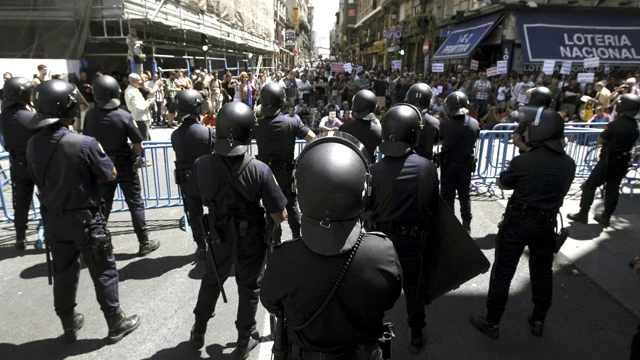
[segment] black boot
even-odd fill
[[[150,253],[156,250],[160,247],[160,242],[157,240],[150,240],[148,237],[148,233],[145,233],[137,236],[140,244],[139,249],[139,255],[141,256],[145,256]]]
[[[72,314],[66,315],[60,317],[62,324],[64,332],[63,336],[64,342],[68,344],[77,341],[77,332],[83,327],[84,321],[84,316],[81,314],[74,311]]]
[[[135,315],[128,317],[121,311],[118,315],[113,316],[106,319],[109,329],[107,340],[108,344],[114,344],[118,342],[127,335],[133,332],[139,327],[140,323],[140,319],[138,315]]]
[[[24,229],[16,229],[16,240],[17,238],[15,245],[16,249],[21,250],[26,250],[26,230]]]
[[[472,325],[492,339],[495,340],[499,339],[499,324],[488,321],[485,316],[477,316],[473,315],[469,318]]]
[[[204,345],[204,340],[207,328],[207,322],[200,319],[196,318],[195,324],[193,326],[190,335],[190,341],[193,348],[197,350],[201,349]]]
[[[420,353],[421,349],[425,346],[426,342],[426,337],[423,336],[423,332],[422,329],[418,329],[420,330],[411,330],[411,338],[409,346],[409,352],[414,355],[416,355]]]
[[[237,342],[237,346],[235,358],[237,360],[244,360],[248,359],[250,352],[258,345],[260,337],[257,330],[254,330],[249,333],[239,334]]]
[[[534,310],[528,317],[528,321],[530,328],[531,332],[534,336],[541,337],[543,333],[544,324],[545,316],[541,314],[537,314]]]
[[[195,251],[196,261],[204,261],[206,258],[206,247],[204,241],[205,240],[196,240],[197,248],[196,253]]]
[[[581,209],[580,212],[573,214],[569,214],[568,213],[567,218],[573,221],[578,222],[585,224],[588,224],[588,210],[585,210],[587,211]]]
[[[463,226],[468,233],[472,232],[471,231],[471,220],[463,220]]]
[[[594,220],[605,227],[605,228],[610,226],[610,219],[611,215],[606,212],[601,213],[603,214],[598,214],[594,216]]]

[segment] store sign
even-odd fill
[[[285,32],[285,39],[287,40],[291,40],[295,39],[296,35],[295,34],[295,30],[293,29],[287,29]]]
[[[525,62],[542,62],[546,60],[570,60],[576,62],[596,58],[611,64],[636,64],[640,62],[640,26],[635,15],[608,15],[597,12],[588,15],[550,14],[540,17],[538,13],[520,12],[517,20],[519,25]]]
[[[478,44],[484,39],[494,26],[502,14],[500,13],[487,16],[457,25],[434,55],[434,59],[443,59],[464,58],[469,57]]]
[[[385,30],[384,33],[384,37],[388,39],[389,39],[393,38],[398,39],[402,37],[403,33],[401,30],[395,30],[391,29],[389,30]]]
[[[292,11],[293,23],[295,29],[298,29],[299,25],[299,11],[298,7],[293,7]]]
[[[384,52],[386,47],[386,40],[380,40],[373,43],[373,51],[377,53]]]
[[[349,9],[348,12],[348,16],[351,17],[355,17],[356,15],[356,10],[354,9]]]

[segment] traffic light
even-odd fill
[[[400,49],[399,48],[398,53],[400,56],[404,56],[405,55],[405,51],[404,49]]]
[[[201,34],[201,47],[203,52],[208,52],[209,48],[208,38],[206,34],[202,33],[204,34]]]

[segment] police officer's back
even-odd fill
[[[510,115],[513,118],[517,120],[518,125],[513,132],[513,144],[519,148],[519,153],[521,154],[530,150],[529,145],[524,140],[524,135],[530,121],[536,117],[538,112],[550,107],[548,99],[553,98],[553,95],[549,89],[545,87],[539,87],[530,90],[529,101],[527,105],[521,107]]]
[[[108,221],[111,210],[116,189],[119,184],[130,211],[134,228],[139,244],[139,255],[144,256],[159,248],[160,242],[156,240],[150,240],[144,212],[144,204],[142,200],[140,179],[138,173],[139,156],[143,150],[142,143],[143,139],[131,115],[127,111],[120,109],[120,87],[116,80],[110,76],[104,75],[94,79],[92,86],[96,107],[88,111],[85,116],[84,134],[96,138],[100,143],[109,157],[114,163],[118,172],[118,176],[115,180],[102,183],[101,190],[105,205],[106,217]],[[128,139],[134,145],[128,146]]]
[[[254,135],[258,148],[258,159],[268,165],[272,171],[280,187],[287,198],[288,223],[291,229],[293,238],[298,238],[300,234],[300,213],[298,207],[296,194],[291,191],[292,175],[296,143],[296,139],[303,139],[310,141],[316,135],[298,119],[281,114],[281,110],[284,105],[285,97],[284,89],[274,82],[263,87],[260,94],[261,112],[264,117],[259,119]]]
[[[411,330],[409,349],[411,353],[417,354],[424,345],[423,330],[426,326],[425,303],[425,276],[421,271],[420,253],[426,239],[428,212],[436,209],[438,202],[438,178],[435,163],[413,152],[419,143],[422,120],[422,115],[418,108],[405,104],[398,104],[390,109],[382,119],[382,129],[383,141],[379,148],[385,156],[381,161],[371,167],[373,181],[371,215],[369,220],[374,230],[384,232],[393,242],[403,268],[403,286],[407,303],[408,323]]]
[[[215,142],[214,130],[199,123],[199,118],[203,111],[204,100],[201,94],[195,90],[187,89],[178,93],[176,100],[178,111],[178,120],[182,122],[179,128],[172,132],[171,137],[172,146],[176,155],[175,168],[175,181],[180,187],[185,208],[190,222],[193,238],[197,245],[196,258],[204,260],[205,245],[203,241],[203,230],[196,218],[203,216],[202,200],[198,197],[190,196],[188,191],[191,174],[194,162],[201,156],[212,153]]]
[[[377,104],[377,99],[374,93],[369,90],[360,90],[353,98],[353,102],[352,111],[355,117],[354,121],[347,122],[340,126],[340,131],[351,134],[355,137],[364,145],[373,164],[378,160],[375,154],[377,148],[382,141],[381,127],[373,121],[376,119],[374,114]]]
[[[40,208],[43,219],[47,250],[51,252],[52,260],[54,295],[54,307],[63,324],[65,342],[76,341],[78,330],[83,326],[84,316],[75,312],[76,295],[80,272],[79,256],[82,255],[94,283],[97,299],[109,326],[108,343],[116,343],[139,326],[139,319],[137,315],[126,317],[120,308],[118,292],[119,277],[112,251],[111,236],[105,228],[105,220],[100,208],[102,201],[97,182],[115,179],[116,175],[115,167],[95,139],[70,132],[69,128],[78,112],[75,86],[60,80],[45,81],[35,89],[34,97],[37,114],[30,123],[31,128],[43,129],[31,138],[27,145],[29,171],[40,191]]]
[[[377,341],[381,336],[384,312],[392,308],[401,291],[401,270],[392,243],[381,233],[366,233],[360,219],[369,191],[368,156],[364,147],[348,134],[339,132],[321,135],[305,147],[297,162],[295,179],[302,212],[302,239],[284,243],[276,249],[265,274],[260,301],[270,313],[285,315],[290,353],[288,359],[334,358],[338,359],[382,359]],[[276,333],[276,343],[283,343],[282,334]],[[330,296],[332,287],[336,291]],[[335,156],[327,157],[328,152]]]
[[[418,83],[411,86],[406,96],[406,103],[416,106],[423,113],[423,125],[420,134],[419,144],[414,150],[417,154],[430,160],[433,160],[433,147],[439,142],[439,133],[440,121],[427,113],[431,105],[431,100],[433,95],[432,90],[426,83]]]
[[[208,321],[213,316],[222,285],[229,276],[233,264],[239,294],[237,319],[235,324],[238,331],[238,345],[235,359],[246,359],[259,340],[255,317],[267,246],[264,237],[266,230],[265,213],[276,223],[282,222],[286,215],[285,206],[287,202],[267,164],[254,160],[247,152],[251,142],[255,119],[252,109],[239,101],[225,104],[218,113],[216,131],[219,138],[215,144],[215,153],[198,158],[194,164],[188,190],[189,196],[200,197],[209,212],[205,216],[209,231],[207,235],[208,240],[215,252],[218,274],[212,269],[204,273],[195,310],[195,323],[191,333],[191,344],[198,349],[203,346]]]
[[[473,325],[493,339],[499,339],[499,324],[505,309],[509,293],[509,287],[516,270],[519,259],[525,247],[529,247],[529,256],[534,308],[529,316],[528,321],[532,335],[541,336],[547,312],[551,306],[552,294],[552,266],[557,237],[556,230],[558,212],[574,178],[576,167],[574,160],[564,153],[564,123],[560,115],[555,111],[547,108],[553,99],[548,95],[541,109],[534,112],[524,112],[528,115],[523,122],[527,124],[528,140],[531,150],[514,158],[507,170],[501,173],[499,181],[500,188],[514,190],[506,209],[498,236],[496,247],[496,258],[493,266],[486,306],[487,310],[486,316],[471,316],[470,320]]]
[[[448,115],[448,119],[440,125],[440,141],[442,145],[440,154],[441,172],[442,181],[441,194],[445,203],[453,212],[456,192],[459,196],[461,216],[465,227],[469,232],[472,217],[469,190],[472,172],[475,168],[474,148],[480,131],[480,127],[478,121],[468,115],[469,100],[463,92],[452,92],[445,100]]]
[[[4,140],[5,149],[9,152],[11,163],[10,171],[14,209],[14,221],[16,232],[16,248],[20,250],[26,249],[26,232],[28,220],[28,214],[33,195],[34,184],[29,174],[26,159],[26,146],[28,141],[35,132],[27,126],[35,113],[27,106],[31,104],[31,96],[34,86],[32,82],[25,78],[15,77],[6,80],[2,89],[2,105],[3,109],[0,115],[0,132]]]
[[[617,206],[621,182],[627,173],[632,154],[632,150],[638,139],[639,133],[638,124],[635,118],[640,108],[640,97],[632,94],[626,94],[621,96],[616,106],[618,117],[608,125],[598,138],[598,143],[602,145],[599,160],[589,177],[582,187],[582,196],[580,204],[580,212],[576,214],[569,214],[568,219],[587,224],[589,211],[594,199],[596,188],[605,184],[604,209],[601,214],[596,214],[594,219],[605,227],[609,226],[611,217]]]

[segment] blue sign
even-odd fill
[[[602,63],[613,64],[636,65],[640,62],[640,25],[635,15],[604,15],[597,12],[575,15],[548,13],[541,17],[538,12],[519,12],[517,16],[522,44],[522,50],[525,63],[540,63],[546,60],[582,62],[586,58],[599,58]]]
[[[456,25],[447,38],[432,58],[436,60],[463,58],[469,57],[480,42],[488,35],[502,15],[502,13],[495,14],[476,19]]]
[[[450,29],[440,29],[440,38],[446,39],[451,33],[452,30]]]

